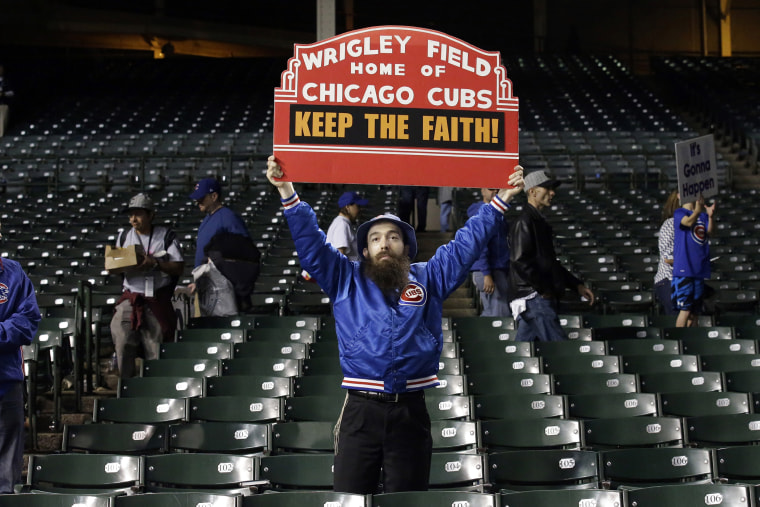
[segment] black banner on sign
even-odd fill
[[[290,121],[289,144],[298,144],[411,147],[426,148],[504,151],[504,115],[497,112],[453,111],[430,109],[400,109],[344,106],[316,106],[291,104],[290,109]]]

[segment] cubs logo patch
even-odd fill
[[[425,304],[426,300],[426,290],[423,286],[416,282],[411,282],[401,291],[400,304],[404,305],[421,306]]]
[[[9,291],[9,290],[8,286],[2,283],[0,283],[0,304],[4,304],[8,301]]]
[[[695,242],[701,245],[705,243],[707,239],[706,228],[704,224],[698,222],[692,229],[692,236]]]

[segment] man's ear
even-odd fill
[[[364,248],[362,254],[365,259],[368,259],[369,257],[369,252],[367,248]]]
[[[404,255],[409,256],[409,249],[410,249],[409,245],[404,245]]]

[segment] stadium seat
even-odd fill
[[[532,419],[515,419],[487,420],[481,422],[482,438],[483,445],[491,452],[520,449],[580,448],[583,441],[581,423],[576,420],[545,418],[534,418]]]
[[[165,425],[155,424],[124,423],[104,423],[100,424],[65,424],[63,431],[62,451],[66,452],[79,451],[93,453],[135,454],[140,455],[165,452],[168,445]]]
[[[329,394],[291,397],[285,398],[285,409],[284,416],[287,421],[330,421],[334,422],[338,420],[345,402],[345,393],[335,392]]]
[[[293,329],[309,330],[318,331],[322,326],[322,317],[318,316],[297,316],[253,316],[254,329],[264,328]]]
[[[232,358],[232,347],[230,342],[196,342],[184,340],[177,342],[162,343],[159,348],[159,359],[214,359],[218,360]]]
[[[332,452],[335,444],[333,430],[338,418],[334,421],[296,421],[278,422],[272,426],[272,453],[277,454],[307,452]]]
[[[308,329],[284,326],[282,327],[263,327],[247,331],[247,340],[256,342],[259,341],[270,341],[283,344],[290,343],[296,343],[311,344],[315,342],[317,335],[321,330]]]
[[[436,452],[432,454],[429,484],[430,489],[453,489],[483,492],[486,480],[486,466],[485,455],[455,452]]]
[[[93,422],[104,422],[156,424],[183,421],[187,416],[186,399],[182,398],[138,397],[134,398],[96,398],[93,411]]]
[[[188,328],[177,331],[177,339],[179,343],[183,342],[228,343],[237,343],[245,341],[246,337],[246,330],[241,328],[212,328],[199,327],[195,328]]]
[[[0,507],[71,507],[85,505],[88,507],[114,507],[114,497],[107,495],[70,494],[66,493],[40,493],[16,494],[6,494],[0,495]]]
[[[597,452],[586,450],[545,449],[541,450],[519,450],[490,453],[488,457],[489,473],[489,480],[494,491],[505,490],[519,491],[526,490],[570,489],[583,489],[598,488],[600,484],[599,466],[597,460]]]
[[[272,398],[242,395],[238,396],[232,395],[226,396],[211,396],[203,398],[188,398],[188,420],[195,421],[242,422],[258,423],[271,422],[283,419],[284,403],[283,398]]]
[[[145,490],[149,492],[175,491],[179,489],[221,493],[226,494],[249,494],[257,488],[257,457],[217,453],[173,453],[171,454],[145,456],[144,477],[143,476]]]
[[[325,491],[310,490],[308,491],[288,491],[270,492],[266,494],[260,494],[247,496],[242,498],[240,507],[321,507],[330,506],[353,507],[370,507],[370,497],[366,495]]]
[[[219,375],[221,374],[220,361],[216,359],[158,359],[144,360],[142,363],[142,377],[195,377],[199,378]]]
[[[604,307],[608,313],[632,312],[645,313],[649,313],[653,311],[654,303],[653,293],[649,291],[626,290],[624,291],[605,291],[601,294]]]
[[[680,418],[667,416],[651,416],[647,417],[628,417],[604,419],[589,419],[584,421],[584,435],[585,443],[589,448],[597,450],[632,447],[666,447],[683,445],[684,439],[684,429]]]
[[[340,363],[338,354],[330,356],[316,357],[311,357],[303,360],[303,375],[308,376],[317,375],[321,376],[328,375],[338,375],[342,374],[342,369]],[[459,364],[458,358],[454,363]]]
[[[648,326],[648,318],[646,314],[632,313],[622,313],[618,314],[583,314],[583,327],[594,328],[592,329],[607,327],[626,327],[643,328]]]
[[[567,414],[567,401],[565,397],[560,395],[536,394],[489,394],[474,396],[474,415],[478,420],[495,419],[518,419],[541,418],[565,418]]]
[[[621,360],[620,356],[608,355],[582,355],[577,355],[542,357],[543,371],[553,375],[583,373],[622,373]]]
[[[475,421],[445,420],[433,420],[431,423],[431,434],[433,442],[433,452],[470,452],[474,451],[480,447],[480,432],[479,423]]]
[[[427,393],[432,390],[427,390],[425,400],[428,412],[431,420],[471,420],[473,416],[474,403],[472,397],[460,395],[440,395],[432,396]],[[342,396],[338,398],[342,401]]]
[[[471,395],[490,394],[540,394],[552,394],[552,383],[551,376],[547,374],[534,373],[514,371],[508,371],[504,373],[484,373],[475,372],[467,374],[468,391]]]
[[[603,394],[579,394],[568,395],[567,400],[568,412],[570,417],[580,419],[611,418],[641,416],[652,416],[661,415],[657,395],[649,393],[605,393]]]
[[[747,414],[753,410],[747,393],[727,392],[677,392],[675,393],[661,393],[660,396],[663,414],[684,417],[729,414]]]
[[[330,315],[332,312],[332,306],[329,297],[323,293],[304,293],[294,292],[288,295],[287,300],[286,311],[291,315]]]
[[[660,354],[677,354],[681,353],[681,343],[677,340],[668,340],[653,338],[631,338],[629,339],[621,339],[609,340],[607,343],[607,348],[610,354],[622,356],[637,355]]]
[[[462,358],[453,358],[439,357],[439,366],[438,373],[444,375],[461,375],[466,373],[465,370]],[[531,369],[538,369],[537,361],[534,361],[535,358],[523,358],[527,360],[520,363],[523,367]],[[515,367],[515,361],[511,364]],[[336,359],[334,363],[339,363]],[[321,371],[327,371],[326,369]]]
[[[707,449],[683,448],[632,448],[601,451],[600,457],[602,481],[605,487],[611,489],[618,489],[622,487],[635,488],[659,485],[665,483],[696,482],[711,482],[713,478],[713,464],[712,455]]]
[[[371,507],[417,507],[422,505],[433,507],[456,506],[481,507],[497,507],[497,500],[495,494],[467,491],[444,491],[433,490],[429,491],[407,492],[388,493],[372,495],[371,500]]]
[[[491,339],[498,341],[510,340],[514,338],[515,323],[511,317],[506,318],[496,317],[459,317],[452,320],[452,325],[460,340],[464,343],[472,340]]]
[[[42,491],[61,493],[94,494],[126,494],[134,491],[141,486],[142,457],[137,456],[110,454],[91,454],[68,453],[64,454],[34,455],[29,456],[29,464],[26,489],[33,492]]]
[[[206,396],[232,396],[236,395],[247,396],[253,396],[273,398],[291,396],[293,395],[293,379],[289,377],[285,377],[266,375],[236,375],[234,376],[213,376],[204,378]]]
[[[271,430],[269,425],[241,422],[203,422],[173,424],[169,426],[168,435],[168,441],[169,451],[225,453],[250,455],[256,453],[262,453],[270,449],[271,441]]]
[[[693,338],[688,340],[683,341],[681,347],[684,354],[710,355],[727,354],[753,354],[757,353],[757,346],[755,340],[744,340],[739,338],[735,338],[724,340],[710,338],[700,339]]]
[[[257,291],[250,295],[250,307],[246,311],[253,314],[263,314],[276,315],[278,316],[283,315],[287,307],[287,295],[280,293],[262,293]]]
[[[733,445],[726,447],[722,447],[715,450],[716,478],[722,482],[752,484],[756,485],[760,484],[760,446],[756,445]]]
[[[695,355],[685,354],[646,354],[642,355],[627,355],[623,357],[622,364],[622,371],[629,373],[636,373],[640,375],[650,373],[662,373],[680,371],[696,372],[700,370],[699,357]]]
[[[649,326],[643,327],[621,326],[606,326],[604,327],[597,327],[593,329],[593,336],[595,340],[603,340],[609,342],[620,340],[661,339],[662,337],[661,328]]]
[[[267,488],[277,491],[284,491],[296,489],[323,490],[331,490],[333,486],[333,472],[334,454],[330,452],[324,453],[298,454],[284,454],[272,456],[265,456],[260,459],[260,479],[268,482]]]
[[[553,375],[553,388],[555,393],[569,395],[574,394],[581,395],[596,394],[619,393],[631,393],[639,391],[638,378],[637,374],[623,373],[575,373],[573,374],[563,374]]]
[[[502,358],[512,358],[529,357],[533,355],[533,349],[530,342],[516,342],[512,340],[471,339],[469,341],[460,343],[460,353],[463,358],[472,362],[477,363],[479,359],[481,363],[485,361],[483,357],[494,356]]]
[[[623,505],[621,491],[616,491],[597,489],[580,489],[578,490],[541,490],[516,492],[504,491],[500,493],[500,506],[505,507],[575,507],[583,505],[593,505],[597,507],[617,507]]]
[[[293,396],[310,396],[335,394],[345,396],[345,391],[342,387],[343,374],[329,374],[327,375],[307,375],[293,378],[294,383]]]
[[[731,339],[735,338],[733,328],[726,326],[702,326],[698,327],[669,327],[663,328],[663,338],[670,339],[679,340],[683,342],[694,339]]]
[[[438,374],[439,385],[432,389],[426,391],[426,396],[434,397],[435,396],[468,395],[466,379],[465,375],[456,375]]]
[[[685,436],[689,444],[697,446],[714,448],[728,446],[753,444],[757,445],[760,441],[760,414],[722,414],[690,417],[685,418]]]
[[[717,290],[713,302],[717,312],[740,312],[757,313],[758,303],[760,299],[758,290],[748,290],[746,289],[732,290],[723,289],[725,290]]]
[[[578,355],[603,355],[607,354],[606,344],[602,341],[569,340],[565,341],[537,341],[533,343],[534,347],[534,354],[545,358],[555,356]]]
[[[246,357],[242,358],[234,358],[221,361],[221,372],[224,376],[233,375],[267,375],[287,377],[294,377],[302,374],[302,361],[296,359],[280,358],[258,357]]]
[[[723,391],[724,387],[723,376],[718,372],[701,371],[699,372],[679,371],[673,372],[656,372],[643,374],[639,375],[640,384],[642,392],[655,393],[702,392]]]
[[[745,485],[715,484],[685,484],[647,487],[629,490],[627,494],[628,505],[635,505],[639,507],[693,507],[699,505],[711,505],[715,502],[719,502],[722,507],[750,507],[752,503],[752,492],[750,486]]]
[[[261,341],[251,341],[247,342],[234,344],[234,358],[253,357],[278,357],[294,359],[304,359],[309,357],[309,349],[305,343],[295,342]]]
[[[114,503],[113,507],[163,507],[169,505],[176,507],[195,507],[199,506],[222,507],[239,507],[241,496],[236,494],[228,495],[200,492],[164,492],[160,493],[149,493],[130,495],[124,495],[114,498]]]
[[[727,353],[729,354],[703,355],[699,356],[702,371],[714,371],[727,373],[730,372],[749,370],[760,368],[760,354],[745,354]]]
[[[228,317],[213,316],[195,317],[188,320],[188,329],[200,328],[215,329],[240,329],[247,330],[255,327],[254,316],[244,315],[226,316]]]
[[[183,398],[196,397],[203,396],[204,392],[203,387],[203,378],[187,377],[163,376],[161,377],[136,377],[120,379],[117,390],[118,397],[123,398],[146,397]]]

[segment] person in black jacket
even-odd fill
[[[549,207],[560,182],[551,178],[544,171],[534,171],[526,176],[524,189],[528,197],[527,203],[518,219],[511,223],[509,235],[510,267],[509,274],[510,307],[518,326],[516,341],[555,341],[567,339],[567,335],[562,328],[557,314],[559,300],[567,287],[577,291],[580,297],[587,299],[592,306],[595,294],[583,282],[563,267],[557,258],[553,244],[552,229],[540,212]]]

